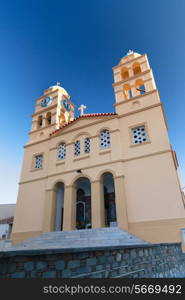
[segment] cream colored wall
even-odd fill
[[[64,183],[69,195],[75,194],[71,187],[78,178],[87,177],[91,181],[93,190],[92,195],[100,207],[102,206],[98,198],[97,189],[100,193],[100,183],[101,175],[105,172],[111,172],[115,180],[118,225],[146,239],[150,238],[149,234],[153,233],[151,241],[177,241],[179,237],[179,226],[184,227],[185,213],[177,174],[172,157],[164,115],[157,90],[154,90],[155,84],[151,70],[143,74],[139,74],[134,77],[146,76],[150,85],[146,88],[151,91],[142,96],[138,96],[128,101],[123,101],[123,95],[116,95],[117,102],[115,106],[118,115],[103,117],[82,118],[67,126],[51,138],[48,134],[53,131],[52,125],[44,129],[45,136],[39,137],[40,131],[34,132],[30,135],[34,138],[26,145],[20,183],[19,191],[12,237],[15,242],[30,236],[36,235],[45,230],[53,230],[54,214],[55,207],[53,190],[56,183],[60,181]],[[133,145],[131,141],[131,127],[145,125],[150,140],[146,144]],[[122,67],[124,62],[128,63],[129,69],[136,60],[140,62],[143,72],[149,67],[147,57],[133,54],[131,63],[127,57],[122,59],[121,64],[114,68],[115,77]],[[81,140],[83,150],[83,141],[86,136],[90,137],[91,143],[91,152],[86,155],[83,151],[79,157],[74,157],[74,143],[77,139]],[[111,147],[107,149],[100,149],[99,140],[99,132],[104,129],[109,129],[111,138]],[[34,155],[42,153],[44,154],[43,169],[34,170],[32,166]],[[61,161],[57,160],[57,148],[60,142],[65,142],[67,147],[66,158]],[[103,224],[103,211],[91,221],[96,228],[98,224]],[[66,222],[67,218],[65,215],[65,224],[66,228],[74,227],[74,220],[70,217],[70,227]],[[165,232],[169,226],[170,222],[177,224],[171,227],[172,236],[168,230],[165,240]],[[74,217],[74,208],[67,207],[70,214]],[[50,222],[45,222],[51,210]],[[76,174],[78,169],[82,169],[82,174]],[[70,201],[74,205],[75,201],[71,197]],[[51,89],[44,92],[49,95]],[[97,210],[93,205],[93,213]],[[41,96],[36,102],[41,102]],[[151,230],[147,231],[149,225]],[[114,88],[120,89],[120,86]]]
[[[177,180],[176,173],[171,153],[165,153],[158,155],[152,156],[130,161],[126,163],[126,171],[125,182],[127,197],[129,200],[127,204],[128,212],[128,219],[130,223],[135,222],[151,221],[165,219],[185,218],[185,212],[180,191]]]
[[[120,96],[120,101],[119,101],[114,105],[116,109],[116,111],[119,115],[131,113],[137,110],[143,109],[152,106],[154,106],[161,103],[159,98],[158,91],[156,90],[149,93],[143,94],[145,95],[135,97],[129,100],[123,100],[122,97],[123,92],[121,89],[120,92],[117,94],[119,98],[119,94]]]
[[[170,147],[162,112],[161,107],[156,107],[151,110],[143,111],[139,113],[124,117],[109,119],[102,122],[102,118],[97,119],[94,125],[94,120],[82,119],[76,122],[75,126],[70,126],[59,135],[54,137],[47,141],[31,145],[25,148],[25,155],[21,177],[21,182],[29,182],[26,184],[20,184],[19,198],[22,203],[26,197],[30,207],[32,206],[31,202],[35,199],[35,190],[40,194],[44,195],[46,189],[52,189],[57,181],[61,181],[70,186],[78,176],[75,170],[82,169],[82,176],[87,176],[91,181],[100,180],[100,173],[108,170],[113,172],[114,176],[125,175],[125,180],[129,211],[128,217],[130,222],[142,220],[143,216],[135,209],[139,195],[144,195],[143,201],[142,205],[148,204],[148,195],[151,194],[150,189],[154,181],[158,183],[160,187],[158,191],[159,203],[163,202],[163,195],[167,188],[170,180],[173,190],[166,194],[170,196],[169,201],[175,197],[177,204],[180,200],[179,187],[177,184],[177,176],[170,153],[163,154],[137,159],[135,158],[156,154],[166,151],[170,151]],[[142,144],[137,146],[131,145],[129,130],[133,126],[137,126],[144,123],[147,125],[149,136],[151,143]],[[91,137],[91,150],[90,154],[83,154],[78,157],[74,157],[74,141],[79,138],[82,139],[87,135]],[[101,150],[99,146],[99,135],[100,129],[108,128],[111,132],[111,149]],[[32,171],[31,167],[34,154],[44,153],[43,169]],[[57,161],[57,145],[61,142],[66,142],[67,146],[67,153],[65,161]],[[159,168],[164,162],[163,178],[163,185],[160,185],[159,178]],[[146,169],[148,184],[142,180],[141,172]],[[24,214],[25,207],[19,204],[19,215]],[[15,230],[26,231],[27,227],[23,230],[23,223],[21,222]],[[36,182],[41,178],[45,179],[45,183],[44,187]],[[163,213],[163,206],[161,206],[162,212],[161,219],[169,214],[167,209]],[[150,220],[154,217],[147,214],[142,210],[146,219]],[[43,213],[41,208],[38,214],[40,223]],[[174,217],[180,214],[173,208]],[[155,212],[159,218],[158,205]],[[169,160],[171,164],[171,172],[169,172]],[[41,223],[36,227],[39,231]],[[26,190],[29,195],[27,198],[26,194]],[[29,227],[30,231],[34,228]],[[169,180],[166,179],[170,176]]]
[[[122,142],[122,159],[129,159],[154,153],[162,151],[171,150],[170,146],[166,127],[161,106],[146,110],[136,113],[138,114],[133,114],[123,117],[119,118],[120,138]],[[146,128],[150,142],[137,145],[132,144],[130,132],[131,128],[136,127],[144,124]]]
[[[47,140],[40,143],[36,143],[25,148],[23,164],[21,173],[20,182],[24,182],[26,181],[33,180],[41,178],[46,177],[48,173],[49,151],[49,140]],[[39,154],[43,154],[44,158],[43,163],[43,168],[41,169],[34,169],[34,155],[38,155]]]
[[[17,202],[16,207],[15,216],[12,234],[13,235],[16,233],[42,231],[43,215],[44,208],[45,194],[46,180],[40,180],[32,182],[31,182],[24,184],[20,184],[19,189]]]

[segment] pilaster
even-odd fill
[[[116,211],[118,226],[123,229],[128,230],[128,225],[127,208],[126,197],[124,180],[124,176],[119,176],[114,178],[115,190]]]
[[[98,228],[105,227],[105,219],[104,198],[103,187],[103,183],[100,181],[95,181],[91,183],[91,200],[92,218],[92,228]]]
[[[64,205],[63,224],[63,230],[65,231],[74,230],[76,227],[76,190],[74,186],[70,185],[71,186],[65,186],[64,197]]]

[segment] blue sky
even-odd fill
[[[42,94],[43,90],[59,81],[71,96],[71,100],[78,106],[82,103],[88,106],[87,113],[96,112],[109,112],[114,111],[113,104],[115,100],[112,87],[113,79],[112,69],[127,52],[131,49],[142,54],[147,53],[165,110],[168,122],[170,139],[177,153],[180,165],[179,169],[182,186],[185,186],[185,141],[184,137],[185,89],[185,0],[67,0],[43,0],[23,1],[13,0],[11,1],[1,1],[0,14],[0,89],[1,93],[0,144],[0,186],[1,190],[0,203],[16,203],[18,185],[23,155],[23,145],[28,141],[28,135],[31,125],[31,115],[34,110],[34,99]]]

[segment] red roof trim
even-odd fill
[[[114,112],[111,113],[100,113],[86,114],[76,117],[74,120],[64,125],[60,128],[51,133],[50,136],[55,135],[53,134],[57,133],[66,127],[70,124],[75,122],[77,120],[83,118],[93,117],[100,116],[113,116],[118,114]]]

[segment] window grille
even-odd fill
[[[85,138],[84,140],[84,144],[85,150],[84,148],[85,153],[90,153],[90,139],[89,138]]]
[[[147,135],[146,131],[145,126],[139,126],[141,127],[132,128],[132,140],[133,144],[141,144],[146,142],[148,138],[147,139]]]
[[[81,151],[80,150],[80,141],[76,141],[74,144],[74,154],[75,156],[79,156]]]
[[[61,160],[64,160],[66,156],[66,145],[67,144],[63,143],[59,145],[58,149],[58,153],[57,158]]]
[[[38,155],[36,156],[35,157],[35,168],[37,169],[42,168],[43,162],[43,155]]]
[[[100,137],[100,148],[109,148],[110,146],[110,132],[107,130],[103,130],[102,132],[101,130]]]

